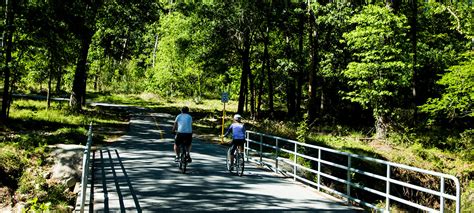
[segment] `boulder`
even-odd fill
[[[54,165],[52,168],[50,177],[53,179],[56,179],[65,184],[69,188],[75,186],[76,182],[80,181],[82,172],[82,161],[84,150],[84,146],[80,145],[60,144],[56,144],[58,145],[51,146],[52,150],[51,155],[54,160]]]

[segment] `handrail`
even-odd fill
[[[89,164],[90,152],[92,141],[92,121],[89,126],[87,142],[84,151],[82,168],[83,168],[81,180],[81,187],[80,208],[80,212],[83,213],[84,211],[85,202],[86,198],[86,193],[88,182],[89,168]]]
[[[249,160],[249,152],[256,152],[258,155],[257,163],[264,164],[274,167],[274,172],[282,172],[291,176],[296,180],[299,180],[314,186],[319,190],[323,189],[331,193],[336,194],[347,199],[347,202],[352,201],[376,210],[386,212],[390,212],[390,201],[396,201],[424,211],[437,212],[444,212],[445,203],[445,199],[456,201],[456,213],[460,213],[460,181],[454,176],[387,161],[360,155],[340,151],[328,148],[296,141],[252,131],[247,131],[246,136],[246,141],[245,152],[247,160]],[[397,168],[422,173],[436,177],[440,179],[440,183],[439,190],[435,190],[391,178],[390,174],[393,168]],[[390,189],[390,185],[397,185],[439,197],[439,209],[428,207],[394,195]],[[350,195],[352,187],[384,197],[385,201],[385,209],[378,208],[376,203],[368,203]],[[367,176],[385,182],[385,190],[381,191],[358,183],[353,183],[351,176],[356,173]],[[353,168],[351,164],[353,158],[386,166],[385,175],[375,174],[369,171],[364,171],[363,168]],[[321,155],[323,151],[336,154],[342,155],[347,157],[347,164],[342,165],[329,159],[322,159]],[[346,191],[342,192],[324,185],[320,181],[321,177],[327,178],[346,185],[345,190]],[[326,173],[321,169],[322,165],[334,167],[346,171],[347,175],[345,178],[336,177],[331,174]],[[307,168],[298,163],[298,157],[317,162],[317,168]],[[263,161],[262,158],[270,154],[263,152],[263,147],[276,151],[272,154],[275,165]],[[298,169],[317,175],[317,181],[309,180],[297,174]],[[445,190],[445,183],[446,179],[452,180],[455,185],[455,194],[448,194]],[[298,152],[299,147],[304,147],[307,149],[313,149],[317,151],[317,156],[311,156]],[[291,165],[292,171],[288,171],[279,165],[279,161]],[[294,148],[281,147],[281,141],[289,144],[293,144]],[[293,159],[281,157],[279,153],[287,153],[293,156]],[[274,144],[268,144],[263,141],[264,137],[273,140]],[[250,148],[250,143],[259,145],[254,148]]]

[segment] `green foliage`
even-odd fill
[[[202,57],[207,54],[208,47],[202,45],[208,42],[206,36],[209,36],[209,31],[213,25],[212,23],[205,24],[208,20],[198,19],[197,14],[191,13],[185,14],[178,12],[173,12],[160,19],[160,25],[158,29],[158,43],[156,57],[156,61],[153,67],[147,71],[147,75],[151,80],[148,84],[148,90],[163,96],[179,96],[196,97],[198,102],[204,91],[210,91],[218,83],[219,77],[215,78],[211,72],[205,72],[204,67],[205,59]]]
[[[397,100],[402,96],[401,91],[409,86],[411,78],[410,71],[409,56],[404,48],[408,45],[406,18],[402,15],[397,16],[389,8],[372,5],[364,7],[361,13],[357,14],[350,19],[351,23],[355,24],[355,29],[343,35],[348,45],[353,52],[354,61],[350,62],[344,75],[349,81],[348,83],[353,89],[346,94],[346,98],[352,101],[360,104],[365,108],[374,109],[374,115],[390,114],[394,107],[397,106]]]
[[[24,166],[27,162],[27,159],[23,157],[23,153],[18,151],[14,146],[12,146],[0,143],[0,185],[11,185],[15,186],[23,171]]]
[[[427,103],[421,106],[422,111],[429,113],[433,116],[437,116],[443,118],[454,119],[466,117],[474,117],[474,51],[471,51],[466,54],[466,59],[458,65],[453,66],[449,68],[449,72],[443,75],[441,79],[437,83],[445,87],[445,89],[440,98],[432,98],[428,99]]]
[[[297,136],[297,140],[304,143],[305,141],[306,143],[306,138],[307,138],[310,131],[308,121],[308,116],[306,112],[303,117],[303,120],[299,122],[299,125],[296,131]]]
[[[49,212],[50,210],[51,203],[50,202],[46,203],[38,203],[38,197],[34,197],[34,198],[30,200],[29,199],[27,203],[29,206],[26,210],[26,211],[37,212]]]

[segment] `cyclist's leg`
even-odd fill
[[[185,141],[187,153],[188,158],[188,162],[192,162],[192,161],[190,154],[192,145],[192,133],[190,133],[186,135],[186,139]]]
[[[179,161],[178,160],[180,153],[180,147],[181,143],[183,143],[182,139],[182,135],[179,133],[177,133],[175,137],[174,152],[175,150],[175,161]]]
[[[235,151],[237,148],[237,144],[235,140],[232,140],[231,148],[230,153],[230,158],[231,166],[233,165],[235,156]]]

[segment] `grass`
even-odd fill
[[[51,210],[66,211],[68,205],[74,205],[76,195],[69,191],[62,183],[52,182],[44,177],[45,173],[53,165],[49,155],[50,151],[48,145],[59,144],[85,144],[88,126],[92,122],[94,135],[93,140],[94,145],[104,144],[108,139],[116,137],[120,132],[109,130],[120,130],[124,132],[128,127],[128,116],[125,112],[117,111],[111,109],[86,107],[81,113],[70,112],[66,102],[52,102],[51,107],[47,110],[46,101],[20,99],[13,102],[10,111],[10,118],[7,123],[0,125],[0,190],[1,204],[8,205],[18,202],[26,202],[28,207],[25,211],[40,211]]]

